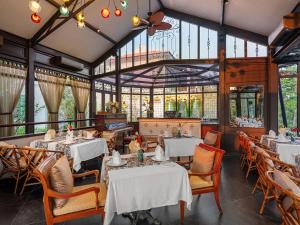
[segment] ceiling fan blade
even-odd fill
[[[162,22],[160,24],[156,25],[154,25],[155,29],[160,30],[168,30],[172,28],[172,25],[168,23]]]
[[[149,19],[150,23],[155,24],[160,24],[162,21],[164,17],[165,16],[163,12],[159,11],[160,12],[157,12],[151,16],[150,17]]]
[[[146,25],[144,26],[132,27],[131,31],[132,30],[138,30],[145,29],[149,26]]]
[[[155,34],[156,30],[154,27],[149,27],[147,31],[147,33],[149,36],[153,36]]]

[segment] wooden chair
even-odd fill
[[[216,203],[220,213],[221,213],[222,215],[223,211],[221,207],[219,195],[219,190],[221,179],[221,165],[222,161],[225,151],[208,145],[203,144],[199,144],[200,147],[208,151],[212,151],[215,152],[213,167],[211,171],[207,173],[196,173],[189,171],[189,177],[193,195],[199,195],[207,193],[214,193]],[[184,213],[183,207],[181,205],[181,223],[183,223]],[[207,177],[210,177],[211,176],[212,177],[212,181],[207,181],[203,178]],[[180,205],[184,204],[181,201]]]
[[[221,147],[221,141],[223,133],[219,131],[214,130],[210,130],[205,134],[210,133],[217,135],[217,136],[216,140],[214,144],[212,144],[212,146],[217,148],[220,149]],[[206,139],[207,135],[205,135],[204,142],[205,143],[206,143]]]
[[[49,180],[48,175],[51,168],[45,169],[38,168],[34,171],[41,181],[44,193],[43,199],[44,207],[44,211],[47,225],[51,225],[57,223],[62,223],[60,222],[86,217],[93,215],[101,215],[103,221],[105,215],[104,208],[106,197],[106,185],[103,183],[99,183],[99,171],[95,170],[80,174],[73,174],[74,179],[83,177],[94,174],[96,178],[96,183],[87,185],[78,186],[73,188],[73,192],[69,194],[64,194],[56,192],[51,189]],[[55,208],[53,202],[53,198],[68,199],[68,201],[63,207],[59,208]]]
[[[159,143],[160,142],[158,136],[156,135],[144,135],[142,136],[143,142],[144,144],[145,142],[145,151],[148,152],[154,151],[156,147]]]
[[[241,151],[241,155],[240,159],[241,163],[241,168],[243,169],[246,164],[247,156],[247,152],[246,143],[245,145],[247,136],[244,132],[240,131],[242,132],[239,132],[239,143]]]
[[[255,148],[255,144],[248,138],[247,137],[245,141],[246,155],[246,162],[247,168],[246,177],[247,179],[250,173],[250,172],[255,171],[257,170],[256,165],[256,153],[252,150]]]
[[[23,155],[22,151],[18,151],[13,145],[9,145],[5,146],[0,146],[0,158],[4,166],[4,173],[10,173],[12,178],[16,180],[15,189],[14,187],[14,192],[16,195],[20,180],[26,176],[27,174],[28,164],[23,156]]]
[[[300,223],[300,196],[299,192],[297,193],[293,192],[292,188],[289,188],[287,184],[284,185],[277,181],[274,175],[275,171],[269,171],[266,173],[266,177],[269,184],[272,188],[274,193],[275,201],[276,199],[277,206],[281,214],[283,222],[282,224],[287,225],[299,225]],[[296,178],[292,176],[288,176],[288,182],[293,182],[299,189],[300,183],[300,179]]]
[[[256,152],[257,156],[257,163],[256,163],[259,176],[259,177],[256,183],[252,192],[254,194],[257,189],[261,190],[264,196],[263,199],[259,212],[261,214],[263,214],[266,203],[275,199],[274,192],[273,194],[272,186],[268,183],[266,175],[266,172],[272,170],[276,169],[286,173],[289,173],[290,175],[294,175],[296,171],[296,168],[292,165],[287,164],[272,156],[272,152],[269,151],[265,149],[259,148],[261,147],[256,147],[254,151]]]

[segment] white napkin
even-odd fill
[[[118,165],[121,163],[121,157],[119,152],[114,150],[113,149],[112,156],[112,160],[113,164]]]
[[[162,147],[159,145],[157,145],[155,149],[155,158],[159,160],[162,160],[164,157],[164,153]]]
[[[269,132],[269,136],[273,138],[277,137],[276,136],[276,135],[275,131],[271,130]]]
[[[280,135],[279,133],[278,140],[281,141],[286,141],[287,140],[285,135],[281,133]]]
[[[73,137],[74,139],[73,133],[72,131],[72,133],[68,133],[66,136],[66,143],[69,144],[73,142]]]

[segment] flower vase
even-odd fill
[[[137,158],[140,163],[142,163],[144,160],[144,154],[143,156],[144,152],[142,149],[139,149],[137,152]]]
[[[112,113],[114,113],[114,115],[117,111],[118,110],[114,107],[112,107]]]

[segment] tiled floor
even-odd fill
[[[265,225],[280,224],[280,217],[274,203],[268,204],[263,217],[257,213],[262,199],[262,194],[258,193],[254,195],[251,194],[252,188],[256,179],[256,175],[251,175],[248,180],[245,179],[244,172],[240,170],[238,154],[224,157],[222,173],[221,202],[224,213],[221,217],[216,207],[213,195],[209,194],[204,195],[199,198],[195,197],[193,202],[191,211],[186,211],[185,224],[192,225],[215,225],[219,224],[226,225]],[[42,200],[42,193],[41,188],[35,188],[26,192],[23,197],[19,197],[12,194],[13,183],[5,181],[0,181],[0,225],[40,225],[45,224],[44,219]],[[179,225],[179,210],[178,206],[173,206],[155,209],[152,211],[153,215],[159,219],[165,225]],[[100,217],[94,216],[84,219],[71,221],[63,224],[70,225],[97,225],[102,224]],[[112,224],[115,225],[125,225],[130,224],[129,220],[120,216],[116,216]]]

